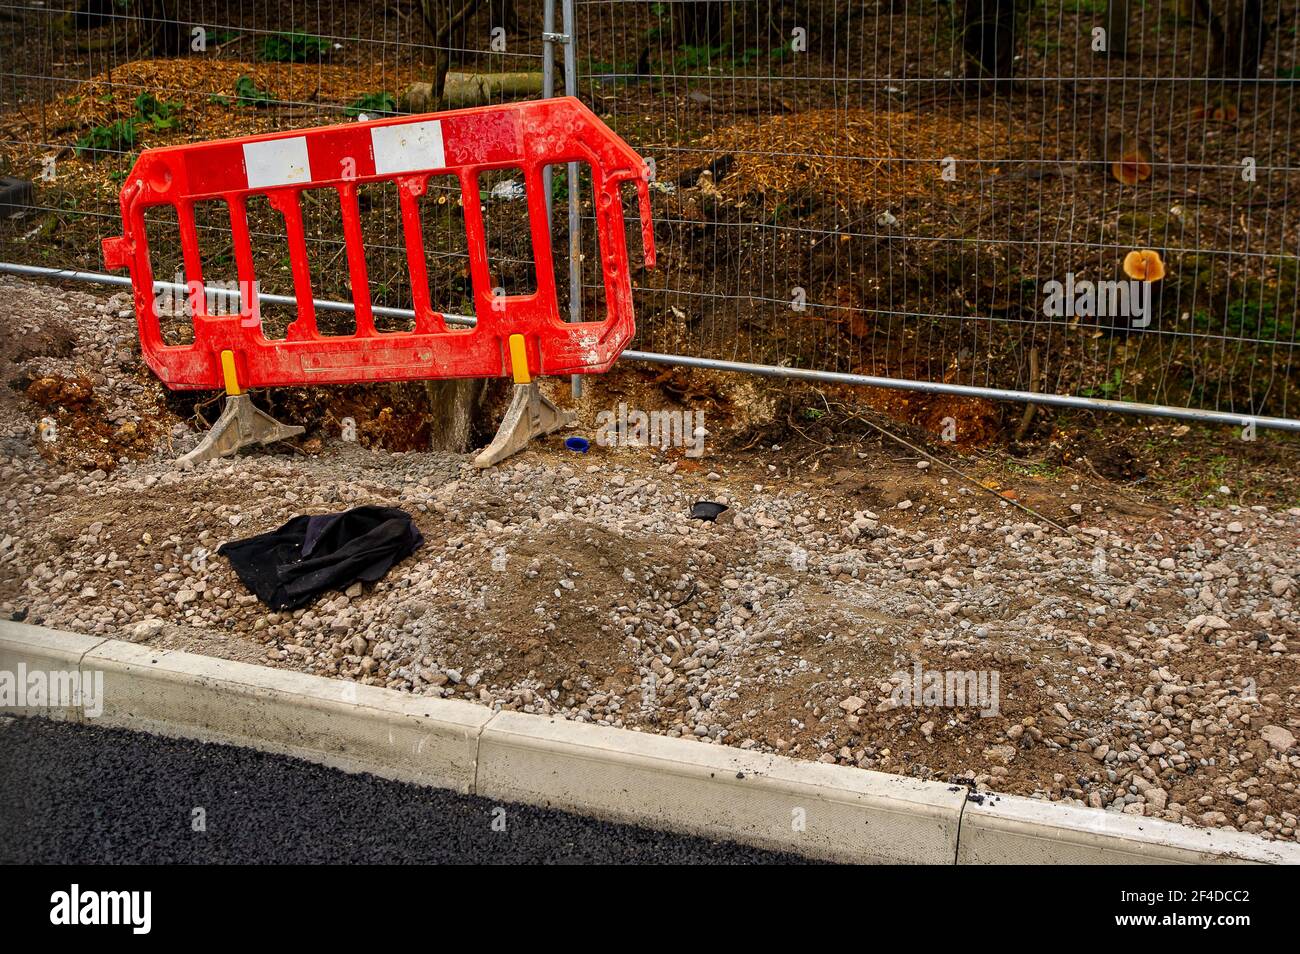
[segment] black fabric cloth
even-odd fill
[[[391,568],[423,544],[423,538],[409,514],[394,507],[362,506],[337,514],[296,516],[274,531],[223,544],[217,552],[228,559],[243,584],[265,604],[275,610],[295,609],[308,604],[326,590],[342,590],[357,580],[372,583],[382,578]]]

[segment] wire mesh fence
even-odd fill
[[[763,0],[644,2],[572,0],[573,33],[551,38],[574,52],[579,96],[655,165],[653,200],[660,267],[634,270],[640,351],[1001,390],[1034,391],[1295,419],[1300,405],[1296,325],[1300,301],[1300,226],[1289,198],[1300,183],[1300,143],[1296,139],[1300,9],[1245,0],[882,0]],[[74,4],[0,3],[0,169],[35,185],[0,228],[4,260],[99,271],[99,240],[118,231],[117,193],[136,152],[145,147],[542,95],[544,4],[506,0],[367,3],[82,0]],[[458,186],[435,181],[421,203],[431,301],[450,312],[472,313]],[[513,294],[536,284],[521,177],[503,169],[482,182],[494,279]],[[395,194],[361,187],[369,287],[375,305],[406,308],[412,300]],[[578,283],[585,318],[602,312],[590,194],[580,171],[557,167],[550,182],[557,286],[568,298],[568,200],[573,189],[583,210]],[[336,202],[303,209],[316,297],[351,299]],[[282,218],[270,206],[249,208],[261,291],[293,295]],[[198,212],[207,278],[234,277],[228,217],[218,203]],[[873,393],[869,399],[937,431],[956,411],[942,395]],[[156,276],[184,276],[166,207],[157,210]],[[288,321],[267,313],[268,335]],[[172,332],[186,334],[182,302]]]
[[[452,4],[185,2],[84,3],[59,9],[14,4],[1,8],[14,28],[5,37],[2,96],[7,117],[0,146],[8,174],[35,180],[35,194],[4,230],[5,258],[25,263],[100,270],[99,240],[120,231],[117,194],[140,148],[334,123],[439,108],[431,78],[447,76],[447,93],[467,106],[516,96],[517,89],[479,89],[479,77],[539,75],[542,52],[540,15],[524,23],[500,0],[460,17]],[[452,176],[433,176],[420,203],[431,297],[445,311],[473,315],[460,191]],[[359,185],[370,299],[379,308],[410,308],[412,299],[396,189],[390,183]],[[302,214],[316,298],[353,300],[338,196],[326,189],[304,192]],[[247,209],[259,291],[273,295],[294,295],[284,217],[257,196]],[[237,285],[230,219],[225,201],[218,199],[194,207],[206,284],[219,288]],[[497,281],[522,284],[532,258],[512,227],[524,221],[525,202],[503,201],[486,209]],[[147,215],[153,273],[158,278],[185,282],[175,207],[159,205]],[[183,296],[174,296],[175,310],[164,326],[170,343],[182,343],[193,334]],[[262,309],[267,336],[281,335],[293,314],[283,305]],[[349,312],[330,312],[322,330],[345,335],[352,327]],[[499,173],[480,183],[485,194],[517,198]],[[401,321],[392,320],[380,330],[400,330]]]
[[[638,303],[647,348],[895,377],[1287,416],[1296,409],[1297,222],[1290,199],[1297,186],[1297,13],[1231,3],[774,3],[770,2],[633,4],[579,0],[582,96],[657,163],[662,268],[644,277]],[[1150,249],[1160,259],[1150,275],[1126,257]]]

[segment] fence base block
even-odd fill
[[[477,468],[490,467],[520,451],[535,437],[546,435],[574,423],[577,417],[576,412],[561,409],[542,394],[534,382],[515,385],[512,401],[491,444],[477,455],[471,463]]]
[[[181,457],[177,463],[183,464],[203,462],[214,458],[228,456],[245,447],[269,443],[298,436],[305,432],[304,427],[283,424],[253,404],[249,394],[227,395],[223,413],[196,448]]]

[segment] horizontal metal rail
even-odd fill
[[[1300,419],[1283,418],[1076,396],[904,379],[741,362],[699,357],[625,350],[621,358],[634,361],[822,383],[862,386],[1037,404],[1047,406],[1178,419],[1205,423],[1300,432]],[[47,279],[80,281],[130,288],[130,277],[100,273],[0,262],[0,273]],[[318,311],[353,312],[352,303],[317,299],[313,301]],[[415,318],[414,310],[380,306],[373,306],[374,315],[397,318]],[[258,292],[261,302],[296,306],[294,297]],[[472,326],[476,323],[472,316],[443,314],[448,324]],[[173,282],[155,281],[156,290],[186,291],[185,285]],[[214,288],[207,290],[210,295],[239,298],[238,290]]]

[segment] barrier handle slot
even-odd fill
[[[256,281],[247,218],[246,201],[244,195],[234,194],[227,197],[238,280],[241,317],[240,324],[245,327],[261,328],[260,300],[256,292]]]
[[[192,316],[206,316],[206,298],[201,259],[197,241],[197,231],[194,218],[192,202],[183,201],[176,204],[178,223],[180,229],[186,291]]]
[[[415,332],[420,333],[439,333],[447,331],[442,315],[433,312],[430,301],[427,268],[420,211],[417,200],[425,194],[427,186],[427,177],[400,178],[397,183],[413,308],[415,312]]]
[[[644,177],[639,177],[636,184],[637,188],[645,267],[653,269],[656,263],[656,251],[648,179]]]
[[[300,204],[301,194],[299,190],[284,190],[267,194],[270,203],[283,217],[291,267],[298,316],[286,330],[286,338],[290,340],[309,340],[317,337],[318,333],[311,276]]]
[[[338,189],[350,283],[355,311],[355,333],[357,337],[373,337],[376,333],[374,322],[363,236],[361,227],[356,183],[349,181],[340,185]]]
[[[494,332],[501,312],[496,306],[487,257],[486,236],[478,185],[478,168],[470,167],[460,171],[463,210],[472,286],[474,293],[476,324],[476,331]]]

